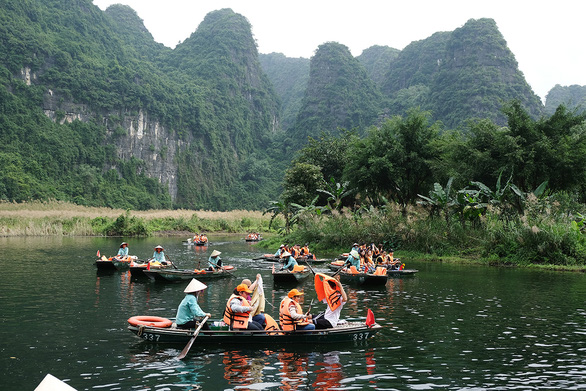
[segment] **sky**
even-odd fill
[[[310,58],[321,43],[333,41],[346,45],[354,56],[360,55],[363,50],[374,45],[388,46],[401,50],[411,42],[424,39],[439,31],[452,31],[464,25],[469,19],[490,18],[494,19],[532,90],[544,100],[549,90],[557,84],[567,86],[575,84],[586,85],[586,37],[583,26],[586,9],[586,0],[533,1],[519,0],[493,0],[489,1],[469,0],[404,0],[400,1],[386,0],[304,0],[290,1],[268,0],[93,0],[94,4],[104,11],[109,5],[118,3],[127,5],[134,9],[156,41],[173,48],[191,35],[209,12],[227,7],[249,19],[260,53],[282,53],[288,57]]]

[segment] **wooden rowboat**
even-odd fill
[[[137,256],[131,256],[124,260],[119,260],[114,257],[108,258],[103,256],[96,260],[95,264],[99,271],[111,271],[124,270],[128,270],[131,262],[133,261],[137,261]]]
[[[194,241],[190,238],[185,241],[181,242],[186,245],[203,246],[207,246],[209,242],[207,240],[205,241]]]
[[[338,274],[340,277],[340,282],[351,285],[370,286],[381,286],[386,284],[388,279],[387,275],[376,275],[364,273],[349,273],[343,270]]]
[[[292,272],[288,270],[284,270],[280,271],[275,269],[274,264],[273,267],[272,274],[274,283],[291,284],[297,283],[304,280],[306,278],[311,274],[310,269],[306,268],[302,271]]]
[[[344,270],[339,273],[341,283],[356,285],[367,286],[381,286],[386,284],[388,278],[397,278],[414,276],[419,271],[415,269],[404,269],[402,270],[388,270],[386,275],[377,275],[366,273],[349,273]]]
[[[320,344],[329,343],[358,342],[365,341],[375,336],[383,327],[376,323],[369,327],[363,322],[347,322],[336,327],[329,329],[302,331],[286,331],[244,330],[232,331],[222,322],[210,322],[210,330],[201,330],[194,344],[218,344],[259,345],[273,346],[277,344]],[[193,335],[193,329],[181,329],[170,327],[165,328],[142,325],[129,325],[128,329],[142,339],[149,342],[160,343],[173,343],[185,345]]]
[[[318,259],[310,258],[303,256],[301,256],[295,259],[299,263],[304,263],[306,262],[310,264],[321,264],[325,263],[329,261],[328,259]],[[283,259],[278,257],[271,254],[264,254],[263,256],[256,258],[252,259],[255,260],[260,260],[270,262],[283,262]]]
[[[229,277],[233,277],[232,272],[237,269],[232,266],[225,266],[224,268],[216,271],[211,271],[207,270],[199,271],[181,269],[177,270],[173,269],[158,269],[144,270],[143,273],[153,280],[163,282],[174,282],[189,281],[193,278],[200,280],[211,280]]]
[[[141,278],[145,278],[148,276],[144,273],[147,269],[148,262],[131,262],[129,267],[130,273],[132,277]],[[162,264],[155,264],[151,263],[150,270],[168,269],[173,268],[172,263]]]

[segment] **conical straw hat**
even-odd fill
[[[206,285],[194,278],[193,278],[189,284],[185,289],[184,292],[187,293],[194,293],[206,289],[207,287]]]
[[[221,253],[220,251],[216,250],[215,250],[211,253],[211,257],[215,257],[220,255]]]

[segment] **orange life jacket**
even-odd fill
[[[244,298],[233,293],[227,302],[226,307],[224,313],[223,321],[230,326],[231,329],[247,329],[249,319],[250,311],[242,313],[236,313],[231,310],[230,306],[230,302],[235,298],[241,301],[241,305],[250,307],[250,303]]]
[[[298,249],[294,248],[291,249],[291,254],[294,258],[298,258],[300,254],[300,251]]]
[[[303,314],[300,304],[290,298],[286,297],[281,303],[280,308],[280,319],[281,329],[289,331],[296,330],[298,326],[303,326],[308,324],[308,321],[294,320],[291,316],[289,309],[291,303],[295,303],[297,314]]]
[[[342,306],[343,299],[341,291],[341,286],[339,281],[332,277],[321,273],[316,273],[314,281],[317,297],[320,302],[325,298],[331,310],[336,310],[341,304]],[[332,288],[328,281],[332,281],[336,284],[336,288]]]

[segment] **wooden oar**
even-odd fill
[[[346,263],[336,271],[331,277],[334,277],[342,271],[345,267]]]
[[[206,321],[208,320],[209,316],[206,315],[195,331],[191,339],[190,340],[181,352],[177,358],[182,359],[187,355],[200,331]]]
[[[316,274],[312,267],[310,265],[308,261],[307,260],[306,258],[305,261],[305,262],[311,271],[314,275]]]
[[[167,255],[166,253],[165,255],[165,259],[166,257],[167,261],[171,263],[171,265],[175,268],[173,269],[178,269],[175,264],[171,261]]]

